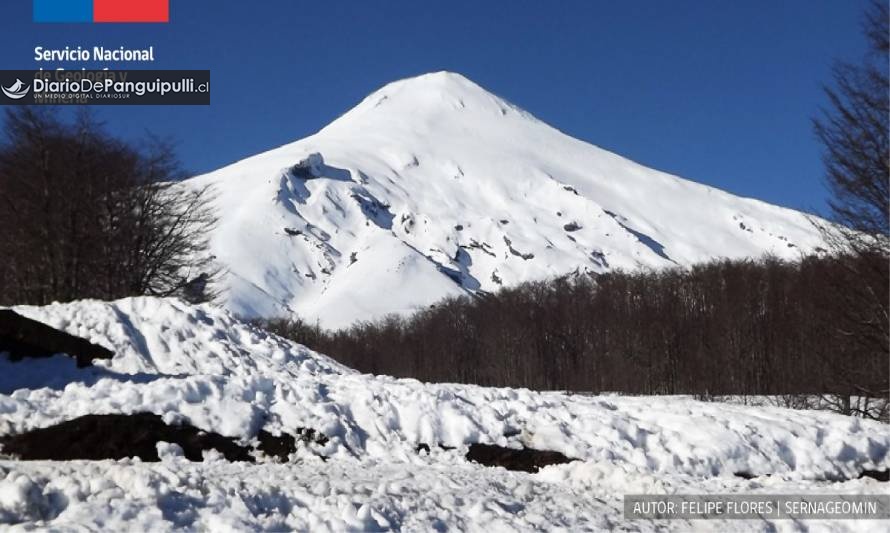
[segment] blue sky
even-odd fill
[[[157,62],[151,68],[211,69],[213,82],[211,107],[103,107],[98,112],[115,134],[136,137],[147,131],[177,140],[180,157],[189,170],[200,173],[311,134],[389,81],[440,69],[459,72],[569,134],[653,167],[741,194],[796,208],[823,210],[825,199],[819,149],[811,130],[811,117],[825,101],[821,88],[835,59],[858,60],[866,50],[859,26],[866,0],[711,0],[639,1],[569,0],[554,2],[523,0],[432,1],[171,0],[171,23],[159,25],[51,25],[31,23],[31,0],[6,0],[0,27],[0,68],[34,69],[33,47],[96,46],[156,47]]]

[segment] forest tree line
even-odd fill
[[[432,381],[600,393],[726,395],[774,395],[823,394],[885,398],[888,394],[887,321],[878,320],[887,313],[887,299],[877,310],[864,298],[849,298],[845,287],[850,277],[890,275],[886,256],[808,257],[796,263],[776,259],[723,261],[682,269],[569,276],[549,281],[527,283],[486,296],[451,298],[408,317],[391,316],[379,321],[359,323],[346,330],[331,333],[297,320],[272,320],[265,327],[307,345],[361,371]]]

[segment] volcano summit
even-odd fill
[[[438,72],[388,84],[314,135],[184,182],[191,187],[213,186],[221,222],[212,238],[212,250],[224,269],[223,291],[226,307],[245,317],[296,315],[330,328],[346,327],[354,321],[413,311],[447,296],[496,290],[500,287],[569,273],[682,266],[719,258],[758,257],[769,253],[789,260],[818,249],[823,240],[805,214],[732,194],[648,168],[563,133],[458,74]]]

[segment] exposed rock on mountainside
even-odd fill
[[[184,182],[188,187],[214,186],[221,220],[212,240],[213,252],[225,269],[222,294],[228,308],[245,317],[297,315],[332,329],[392,312],[403,313],[429,305],[445,296],[492,291],[524,281],[571,273],[686,265],[717,258],[758,257],[766,253],[789,259],[814,251],[823,240],[804,214],[731,194],[651,169],[564,134],[456,73],[440,72],[392,83],[378,90],[317,134]]]

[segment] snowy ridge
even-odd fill
[[[228,273],[223,282],[225,306],[245,317],[296,314],[334,329],[392,312],[406,313],[450,295],[496,290],[502,286],[569,273],[686,265],[715,258],[758,257],[766,253],[792,259],[819,248],[823,241],[805,214],[744,198],[647,168],[560,132],[456,73],[439,72],[392,83],[377,91],[317,134],[187,181],[187,186],[214,186],[221,222],[213,237],[212,250]]]
[[[0,436],[46,426],[87,414],[148,412],[248,441],[262,428],[274,433],[312,427],[331,438],[327,444],[300,449],[290,463],[230,464],[208,455],[204,463],[189,463],[167,450],[158,464],[118,461],[49,463],[0,460],[0,523],[25,530],[31,527],[168,530],[180,528],[220,530],[258,529],[344,531],[428,530],[446,527],[462,530],[521,530],[564,528],[570,531],[691,529],[690,522],[621,522],[623,493],[872,493],[882,491],[873,479],[855,479],[863,469],[880,470],[890,467],[890,433],[884,424],[827,413],[697,402],[685,397],[590,397],[512,389],[440,384],[359,374],[322,355],[236,320],[229,312],[209,306],[191,306],[172,299],[132,298],[113,302],[85,301],[41,307],[17,306],[15,311],[115,350],[115,358],[88,369],[75,369],[73,359],[64,356],[13,363],[0,354]],[[469,443],[476,442],[554,450],[580,461],[551,467],[532,475],[478,466],[463,459]],[[820,523],[832,530],[881,530],[881,522]],[[712,523],[720,531],[751,531],[751,522]],[[759,528],[773,531],[782,524],[760,523]],[[416,451],[419,442],[431,445],[430,453]],[[759,476],[751,481],[735,477],[736,473]]]

